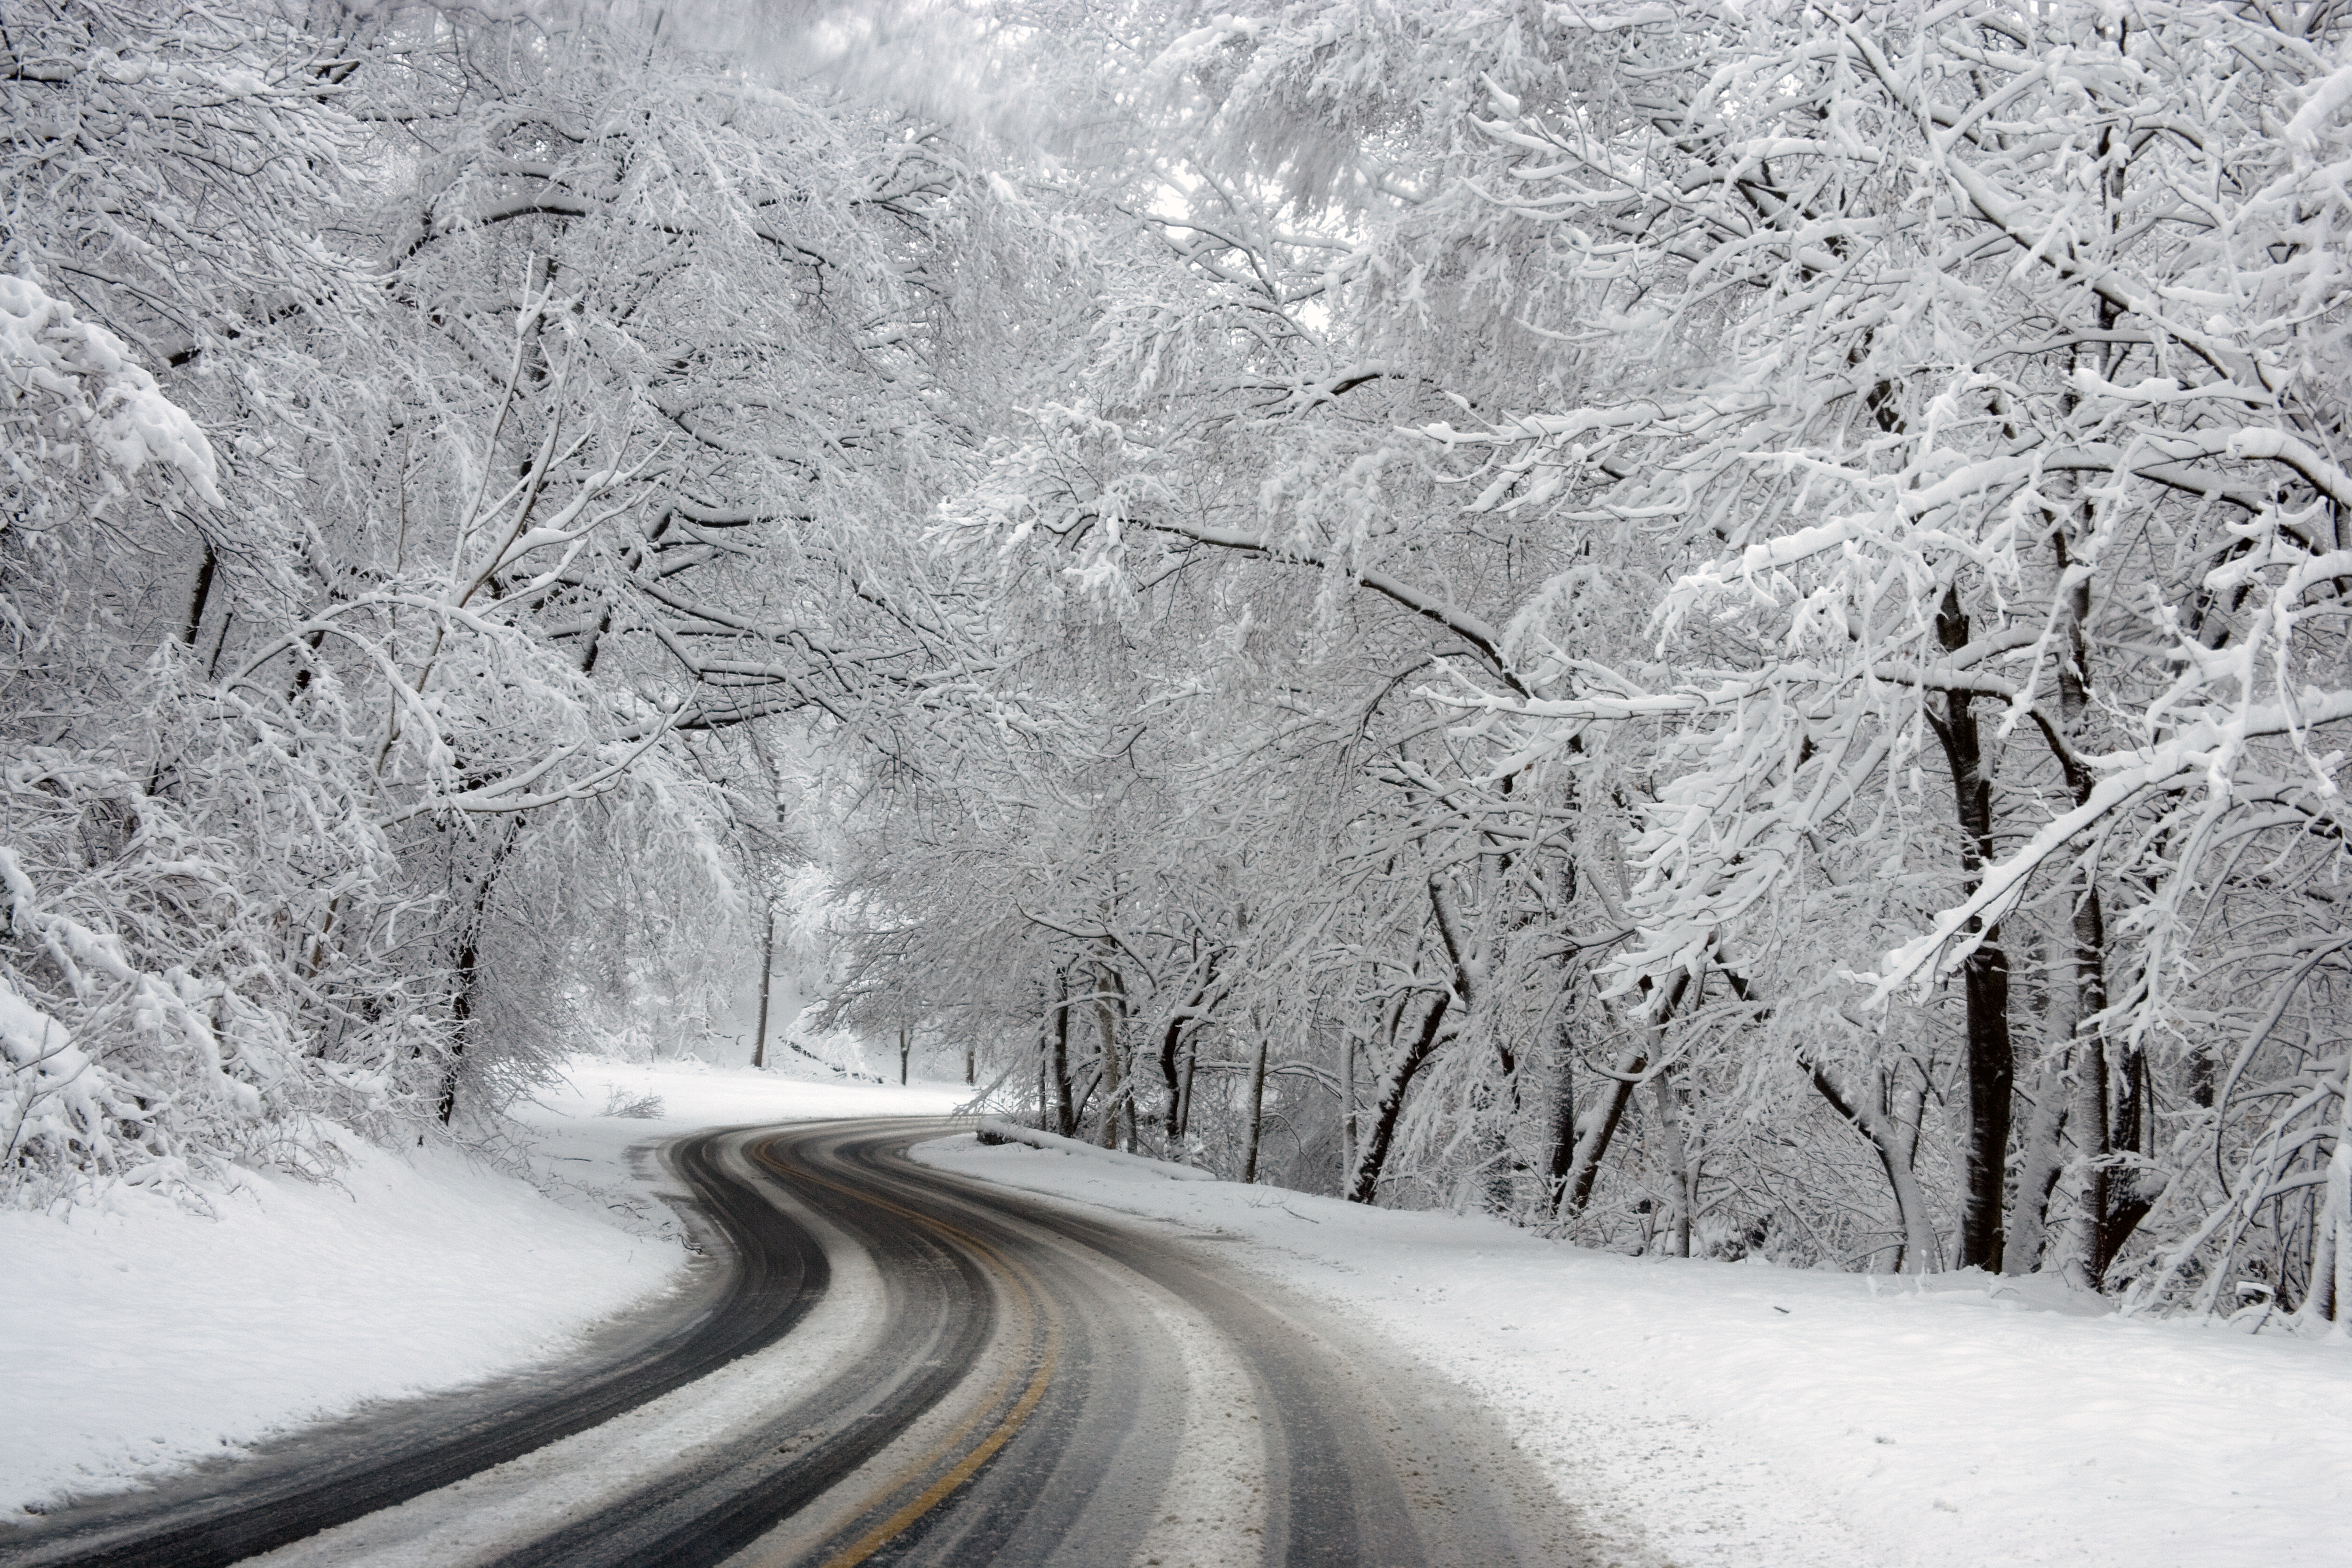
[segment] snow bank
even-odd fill
[[[144,1472],[234,1450],[286,1426],[377,1399],[470,1381],[555,1352],[572,1330],[662,1285],[684,1256],[551,1202],[525,1182],[473,1167],[459,1153],[433,1148],[390,1153],[348,1137],[338,1141],[350,1163],[327,1183],[247,1172],[241,1189],[215,1199],[212,1221],[131,1187],[113,1188],[107,1212],[0,1213],[0,1269],[11,1285],[0,1305],[0,1337],[9,1371],[0,1400],[0,1507],[13,1510],[57,1493],[116,1490]]]
[[[1594,1526],[1633,1562],[1665,1558],[1683,1568],[2034,1568],[2335,1567],[2347,1562],[2352,1483],[2352,1352],[2340,1345],[2073,1312],[1979,1274],[1916,1282],[1679,1259],[1641,1260],[1580,1250],[1481,1217],[1381,1211],[1261,1186],[1150,1181],[1099,1157],[957,1139],[923,1145],[917,1157],[944,1169],[1256,1242],[1214,1254],[1349,1310],[1481,1396]]]
[[[982,1143],[1017,1143],[1045,1152],[1082,1154],[1096,1162],[1090,1175],[1101,1180],[1108,1170],[1122,1171],[1134,1177],[1157,1181],[1214,1181],[1213,1173],[1161,1160],[1101,1149],[1073,1139],[1034,1129],[991,1114],[976,1118],[975,1132]]]
[[[310,1420],[343,1414],[363,1403],[460,1385],[561,1354],[588,1325],[670,1284],[685,1258],[667,1212],[651,1194],[652,1165],[631,1149],[712,1124],[875,1114],[932,1114],[949,1110],[968,1091],[939,1086],[886,1089],[682,1063],[635,1065],[576,1058],[565,1089],[522,1110],[548,1194],[441,1148],[383,1152],[350,1136],[336,1141],[349,1163],[327,1183],[250,1171],[207,1219],[133,1187],[116,1187],[106,1207],[56,1216],[0,1211],[0,1521],[60,1494],[119,1491],[142,1476],[229,1453]],[[661,1116],[621,1118],[599,1114],[618,1090],[625,1100],[661,1099]]]

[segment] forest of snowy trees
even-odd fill
[[[685,998],[743,986],[780,889],[820,857],[841,897],[836,1023],[921,1042],[1052,1131],[1370,1203],[1482,1208],[1599,1247],[1850,1269],[2042,1271],[2147,1310],[2352,1316],[2352,888],[2342,786],[2351,743],[2352,9],[2335,0],[1542,3],[1538,0],[1016,0],[735,14],[556,0],[0,0],[0,425],[2,1196],[46,1206],[129,1182],[200,1196],[233,1162],[317,1166],[336,1128],[390,1142],[482,1122],[646,988]]]

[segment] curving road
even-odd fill
[[[702,1269],[680,1297],[614,1327],[562,1385],[515,1383],[355,1421],[171,1491],[65,1513],[0,1542],[0,1564],[212,1565],[256,1559],[271,1564],[516,1568],[852,1568],[860,1563],[1339,1568],[1590,1563],[1563,1504],[1468,1402],[1326,1313],[1219,1262],[1212,1237],[1123,1223],[914,1165],[906,1148],[951,1130],[938,1121],[887,1121],[719,1131],[683,1141],[667,1152],[731,1263]]]

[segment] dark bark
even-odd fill
[[[754,1068],[764,1068],[764,1049],[770,1008],[774,931],[774,911],[772,904],[766,913],[763,933],[762,950],[763,957],[753,1063]]]
[[[2000,927],[1971,920],[1963,931],[1980,940],[1962,965],[1966,1019],[1965,1072],[1969,1092],[1958,1264],[2000,1272],[2002,1253],[2005,1169],[2014,1083],[2014,1058],[2008,1017],[2009,964],[2000,942]],[[1963,896],[1974,893],[1994,850],[1991,788],[1971,693],[1941,691],[1927,714],[1945,752],[1954,784],[1956,813],[1962,834]],[[1937,616],[1937,638],[1947,652],[1958,652],[1969,641],[1970,626],[1955,587],[1948,589]]]
[[[453,1119],[463,1058],[469,1046],[481,946],[488,903],[498,880],[520,833],[523,817],[519,814],[507,818],[502,837],[467,900],[452,967],[455,983],[451,1006],[454,1039],[442,1068],[436,1109],[439,1121],[446,1126]]]
[[[220,663],[226,649],[234,620],[234,605],[232,604],[223,614],[213,648],[206,661],[205,680],[210,681],[217,679]]]
[[[189,612],[183,636],[183,644],[191,648],[194,647],[215,578],[217,563],[215,552],[209,541],[205,540],[195,582],[192,594]]]
[[[1198,1031],[1192,1031],[1185,1037],[1182,1071],[1175,1135],[1180,1139],[1188,1133],[1193,1098],[1193,1089],[1198,1062]]]
[[[1548,1189],[1553,1195],[1555,1210],[1566,1184],[1575,1152],[1576,1106],[1573,1079],[1573,1047],[1565,1020],[1556,1034],[1555,1047],[1557,1066],[1556,1096],[1548,1133],[1549,1153],[1547,1162]]]
[[[1054,1017],[1051,1063],[1056,1098],[1056,1131],[1065,1138],[1076,1136],[1077,1116],[1073,1099],[1068,1051],[1068,979],[1066,970],[1057,970],[1055,977],[1056,997]]]
[[[1168,1108],[1167,1134],[1171,1141],[1183,1137],[1189,1114],[1189,1058],[1185,1070],[1180,1074],[1179,1051],[1189,1026],[1196,1025],[1215,982],[1216,962],[1213,957],[1209,961],[1202,983],[1183,1007],[1171,1014],[1157,1057]]]
[[[2100,1227],[2098,1255],[2095,1259],[2095,1278],[2103,1283],[2127,1239],[2154,1207],[2155,1194],[2143,1191],[2138,1182],[2117,1195],[2111,1183],[2109,1188],[2110,1206]]]
[[[1260,1028],[1254,1059],[1250,1087],[1250,1105],[1244,1165],[1240,1180],[1246,1185],[1256,1181],[1263,1121],[1264,1096],[1269,1046],[1264,1030]]]
[[[1594,1135],[1589,1155],[1575,1161],[1573,1174],[1558,1211],[1569,1215],[1580,1213],[1588,1205],[1600,1166],[1630,1100],[1636,1078],[1647,1066],[1646,1052],[1627,1052],[1616,1064],[1605,1110]]]
[[[1414,1040],[1384,1078],[1374,1109],[1373,1121],[1347,1195],[1349,1201],[1369,1204],[1374,1200],[1400,1114],[1413,1079],[1434,1052],[1452,1003],[1451,994],[1442,994],[1432,1003]]]
[[[1553,1033],[1552,1059],[1556,1068],[1554,1102],[1548,1131],[1547,1187],[1556,1211],[1570,1172],[1576,1140],[1576,1100],[1574,1081],[1573,989],[1584,976],[1581,950],[1570,946],[1559,954],[1562,974],[1558,1022]],[[1555,875],[1554,902],[1558,919],[1564,922],[1578,892],[1576,865],[1572,857],[1563,856]],[[1569,795],[1570,808],[1574,808],[1575,799],[1572,784]]]
[[[1580,1213],[1589,1203],[1600,1167],[1619,1126],[1639,1076],[1647,1068],[1653,1046],[1663,1044],[1664,1028],[1686,992],[1690,977],[1687,970],[1676,975],[1650,1030],[1651,1043],[1622,1049],[1612,1066],[1605,1106],[1595,1121],[1590,1110],[1576,1126],[1568,1166],[1556,1198],[1555,1212],[1564,1216]],[[1734,975],[1730,984],[1744,1000],[1748,997],[1744,981]],[[1643,989],[1647,993],[1650,984],[1644,979]]]
[[[1181,1100],[1179,1067],[1179,1051],[1185,1018],[1181,1015],[1171,1018],[1164,1032],[1157,1059],[1168,1107],[1166,1125],[1167,1135],[1172,1140],[1181,1136]]]
[[[1107,1086],[1100,1146],[1108,1149],[1120,1148],[1121,1118],[1125,1121],[1126,1149],[1131,1152],[1135,1145],[1132,1064],[1121,1061],[1118,1035],[1125,1016],[1124,985],[1116,970],[1098,969],[1096,984],[1096,1007]]]

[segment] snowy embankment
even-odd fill
[[[384,1151],[348,1138],[345,1165],[322,1181],[247,1171],[236,1191],[213,1195],[211,1218],[131,1189],[117,1189],[105,1206],[53,1216],[0,1211],[0,1520],[59,1495],[118,1491],[140,1478],[224,1454],[366,1403],[461,1385],[562,1355],[596,1321],[671,1286],[686,1259],[677,1221],[652,1194],[656,1170],[635,1149],[710,1125],[857,1115],[933,1114],[951,1109],[969,1090],[839,1082],[809,1062],[771,1074],[682,1063],[645,1066],[576,1058],[567,1086],[520,1110],[540,1187],[446,1148]],[[599,1114],[615,1096],[661,1099],[657,1118]]]
[[[1636,1260],[1572,1248],[1482,1217],[1380,1211],[1266,1187],[1169,1178],[1137,1162],[960,1138],[921,1146],[918,1158],[946,1170],[1255,1243],[1202,1249],[1349,1311],[1477,1394],[1627,1560],[1691,1568],[2338,1568],[2352,1558],[2352,1347],[2178,1322],[2132,1321],[2031,1303],[2011,1281],[1964,1275],[1916,1282],[1681,1259]]]

